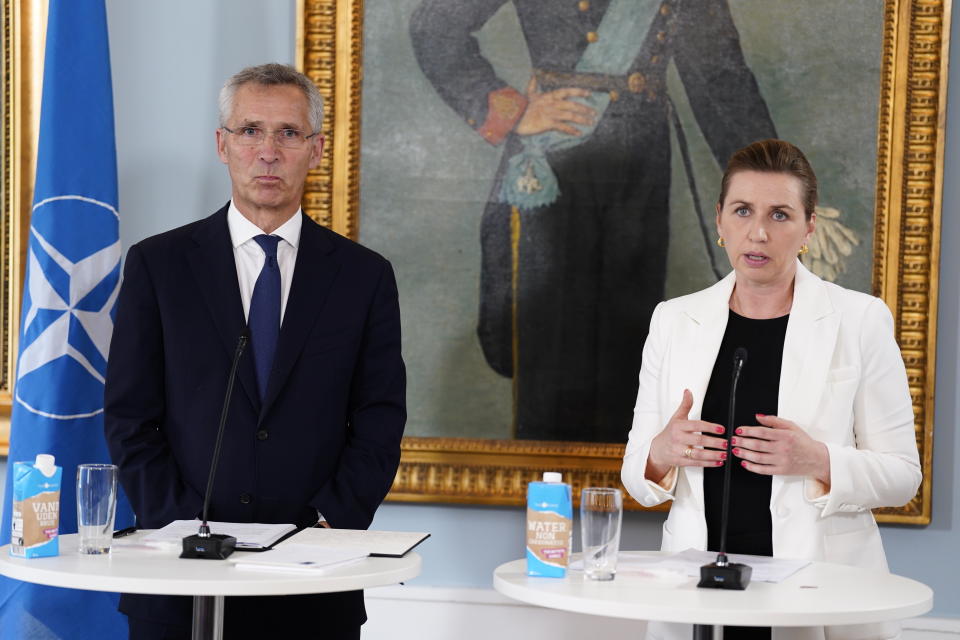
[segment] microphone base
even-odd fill
[[[204,537],[196,534],[183,538],[181,558],[221,559],[225,559],[233,553],[236,547],[236,537],[222,534],[214,534]]]
[[[752,568],[748,565],[737,563],[729,563],[724,566],[719,566],[716,562],[700,567],[701,579],[697,586],[699,588],[707,588],[737,590],[745,590],[751,580]]]

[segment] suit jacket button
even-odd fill
[[[599,37],[597,33],[593,31],[591,31],[586,34],[586,40],[590,43],[594,43],[598,41]]]
[[[252,499],[250,495],[251,494],[244,493],[240,495],[240,503],[243,504],[248,504],[250,503]]]
[[[589,10],[590,8],[590,4],[589,0],[579,0],[578,5],[578,7],[581,12],[585,12]]]
[[[268,439],[269,435],[267,431],[265,430],[260,430],[256,433],[256,437],[259,441],[263,441]]]

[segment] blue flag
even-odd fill
[[[114,307],[119,288],[120,256],[117,180],[111,76],[104,0],[52,0],[49,4],[36,180],[29,239],[11,427],[10,447],[0,541],[10,543],[13,461],[32,461],[38,453],[52,453],[63,470],[60,516],[60,534],[76,533],[76,466],[85,462],[110,462],[103,433],[103,392]],[[116,611],[117,594],[46,587],[0,578],[0,640],[35,638],[127,638],[126,619]],[[132,511],[122,494],[117,509],[117,527],[132,525]]]

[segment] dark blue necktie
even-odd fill
[[[250,304],[248,319],[252,350],[261,401],[265,395],[279,335],[281,310],[281,281],[277,258],[277,248],[280,236],[260,235],[253,238],[265,253],[265,261],[254,287]]]

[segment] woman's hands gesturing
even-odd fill
[[[681,403],[665,427],[652,441],[649,451],[645,475],[647,479],[658,482],[674,467],[688,466],[711,467],[722,465],[727,456],[726,450],[727,442],[723,436],[725,429],[720,425],[699,420],[690,420],[688,416],[693,403],[692,393],[685,388]]]
[[[831,479],[829,451],[824,443],[814,439],[795,423],[778,417],[757,414],[756,417],[761,426],[738,426],[732,439],[733,454],[741,459],[741,465],[750,471],[765,475],[791,475],[812,477],[829,488]]]

